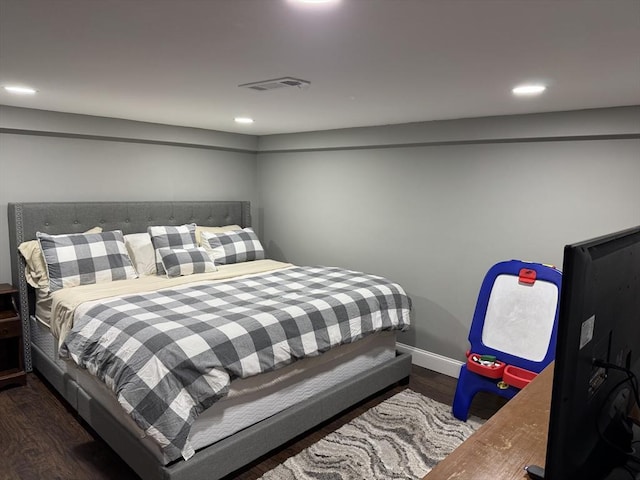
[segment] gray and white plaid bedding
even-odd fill
[[[314,356],[341,344],[352,342],[370,333],[390,329],[405,330],[409,327],[411,302],[401,287],[381,277],[330,267],[294,267],[224,282],[193,285],[141,295],[132,295],[110,299],[92,307],[76,321],[60,350],[61,357],[72,359],[102,380],[114,391],[120,403],[142,429],[158,441],[168,458],[176,458],[181,454],[187,460],[194,452],[188,440],[190,428],[197,415],[226,394],[232,379],[247,377],[275,369],[307,356]]]
[[[49,277],[49,287],[52,292],[61,289],[81,285],[109,282],[119,280],[137,278],[137,274],[132,264],[126,248],[122,231],[115,231],[94,233],[51,235],[40,232],[36,232],[46,264]]]
[[[149,226],[147,230],[155,250],[156,260],[156,266],[157,272],[160,276],[165,273],[162,263],[161,257],[158,251],[161,248],[170,248],[191,249],[197,247],[195,233],[196,227],[195,223],[178,226]]]
[[[203,247],[208,251],[216,264],[230,264],[265,259],[265,253],[262,245],[252,228],[248,227],[243,229],[218,233],[202,232],[201,238]]]

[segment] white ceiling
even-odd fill
[[[293,6],[289,0],[0,0],[0,85],[27,84],[39,90],[35,96],[14,96],[0,89],[0,104],[129,119],[259,135],[433,120],[640,104],[640,0],[343,0],[336,6]],[[301,78],[312,82],[308,89],[289,88],[264,93],[243,89],[237,85],[284,76]],[[514,85],[537,80],[548,84],[547,93],[535,98],[515,98],[510,91]],[[256,122],[248,127],[233,123],[236,116],[252,116]]]

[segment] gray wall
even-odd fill
[[[271,256],[300,264],[333,264],[384,275],[401,283],[412,297],[415,309],[414,328],[400,339],[403,343],[461,361],[468,345],[466,340],[480,284],[488,268],[498,261],[515,258],[561,265],[564,244],[640,224],[640,108],[635,107],[553,114],[489,118],[310,133],[259,138],[258,179],[263,237]]]
[[[249,200],[257,207],[256,168],[256,137],[128,121],[15,108],[3,106],[0,112],[0,282],[11,282],[8,242],[7,203],[21,201],[51,201],[184,200]]]
[[[15,201],[250,199],[255,223],[272,257],[300,264],[326,264],[339,265],[385,275],[403,284],[415,302],[414,328],[400,339],[404,343],[461,361],[476,297],[484,273],[495,262],[512,257],[561,265],[562,245],[640,223],[640,107],[446,121],[261,137],[0,106],[0,282],[10,281],[6,204]]]

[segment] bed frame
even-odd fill
[[[121,229],[124,234],[142,232],[150,225],[177,225],[192,223],[208,226],[235,224],[246,227],[251,225],[250,203],[242,201],[201,201],[197,202],[154,202],[8,203],[8,214],[13,285],[18,286],[24,335],[25,366],[28,372],[34,368],[46,378],[78,413],[141,478],[152,480],[166,479],[177,480],[215,480],[231,473],[344,410],[391,385],[407,379],[411,368],[411,357],[407,354],[398,354],[394,359],[332,389],[293,406],[273,416],[200,450],[188,461],[179,460],[165,467],[140,443],[136,436],[127,430],[97,401],[93,398],[30,341],[30,317],[35,311],[34,291],[26,282],[24,275],[25,264],[16,247],[24,241],[35,239],[37,231],[49,233],[80,233],[97,226],[107,230]]]

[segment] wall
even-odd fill
[[[11,275],[8,246],[7,203],[35,201],[213,200],[251,200],[257,213],[256,162],[255,153],[257,137],[121,120],[1,106],[0,114],[0,282],[10,282]]]
[[[515,258],[561,265],[563,245],[640,223],[640,107],[624,108],[463,120],[261,137],[259,142],[258,173],[263,239],[271,256],[300,264],[334,264],[387,276],[403,285],[414,301],[414,325],[410,332],[401,336],[401,342],[418,349],[414,361],[454,375],[459,365],[447,359],[464,360],[469,327],[481,281],[489,267],[500,260]]]
[[[248,199],[252,202],[254,222],[272,257],[300,264],[333,264],[385,275],[403,284],[414,301],[414,326],[400,340],[414,350],[414,361],[453,375],[467,347],[466,339],[480,282],[489,267],[499,260],[518,258],[562,265],[562,245],[640,223],[640,107],[458,120],[258,137],[146,123],[0,106],[0,282],[10,281],[6,204],[15,201]]]

